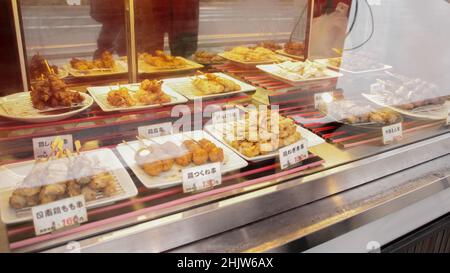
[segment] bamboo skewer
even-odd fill
[[[124,140],[122,140],[122,144],[123,143],[126,145],[132,150],[137,153],[138,151],[126,141]]]

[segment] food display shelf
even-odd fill
[[[324,122],[320,120],[327,117],[323,113],[313,108],[307,109],[303,108],[296,111],[295,109],[288,109],[288,111],[284,111],[284,114],[294,119],[305,128],[318,135],[329,142],[345,149],[373,143],[382,143],[382,133],[381,128],[377,130],[366,129],[355,126],[344,124],[337,122]],[[444,125],[444,121],[435,121],[411,119],[405,118],[402,124],[404,134],[420,130],[425,130],[431,127],[438,127]]]
[[[306,82],[300,86],[294,86],[288,83],[283,82],[260,70],[255,67],[241,67],[231,63],[227,63],[222,65],[213,65],[214,68],[222,72],[230,74],[256,87],[264,89],[267,94],[267,103],[272,104],[277,104],[301,102],[305,97],[311,99],[315,93],[323,92],[327,91],[334,90],[336,86],[337,79]]]
[[[234,172],[223,176],[221,186],[208,191],[195,194],[183,194],[181,186],[159,191],[148,190],[130,173],[136,184],[139,192],[138,196],[129,200],[103,207],[90,210],[88,212],[89,223],[83,225],[66,231],[34,237],[34,228],[31,223],[27,223],[8,226],[7,232],[11,250],[15,250],[50,240],[54,240],[87,231],[91,228],[104,228],[109,229],[113,223],[119,223],[128,218],[139,219],[139,215],[150,212],[154,212],[155,216],[162,211],[166,214],[168,210],[176,210],[178,206],[182,205],[185,203],[206,198],[211,198],[220,193],[229,192],[238,189],[257,185],[294,173],[302,172],[308,169],[320,167],[324,162],[321,158],[311,153],[308,159],[300,166],[284,171],[279,171],[279,164],[273,160],[269,160],[256,163],[250,163],[249,166],[242,169],[238,172]]]

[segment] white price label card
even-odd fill
[[[32,208],[32,213],[34,226],[36,235],[39,235],[53,232],[65,228],[78,225],[88,220],[87,215],[85,200],[83,195],[73,197],[60,200],[50,203],[33,207]]]
[[[333,97],[333,92],[321,92],[323,93],[318,93],[314,94],[314,105],[315,109],[319,109],[320,106],[324,104],[332,102],[334,98]]]
[[[167,122],[165,123],[155,124],[151,125],[138,127],[138,132],[139,136],[146,138],[151,138],[155,137],[168,135],[172,134],[173,130],[173,127],[171,122]]]
[[[391,125],[382,127],[383,143],[385,145],[393,143],[395,141],[399,141],[403,138],[402,123],[398,123]]]
[[[217,162],[218,163],[212,163],[185,169],[182,170],[183,190],[185,193],[205,190],[221,184],[222,180],[221,167],[221,163]]]
[[[286,169],[290,167],[299,163],[308,158],[308,146],[307,141],[306,139],[302,139],[297,142],[288,146],[279,149],[279,154],[280,168],[282,169]]]
[[[241,110],[238,108],[231,108],[233,109],[229,109],[222,111],[217,111],[212,113],[212,124],[215,126],[221,124],[235,122],[240,120],[241,118]]]
[[[63,149],[67,149],[73,152],[73,139],[72,135],[62,135],[58,136],[53,136],[38,138],[32,138],[34,157],[36,159],[45,158],[49,156],[50,155],[52,151],[52,147],[51,146],[53,141],[58,137],[63,140]]]

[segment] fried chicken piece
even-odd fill
[[[41,191],[41,187],[33,187],[29,188],[25,187],[23,188],[19,188],[14,191],[14,194],[20,195],[26,197],[28,197],[33,196],[37,194]]]
[[[45,204],[53,202],[57,200],[58,196],[56,195],[51,195],[45,194],[43,190],[42,190],[39,195],[40,204]]]
[[[115,187],[114,183],[110,183],[107,187],[103,189],[103,192],[105,196],[109,197],[114,195],[117,191],[116,186]]]
[[[100,173],[93,176],[90,183],[89,182],[89,187],[95,190],[100,190],[106,188],[114,178],[113,177],[109,172],[102,172],[104,173]]]
[[[88,186],[84,186],[81,190],[81,193],[84,197],[86,202],[92,201],[96,199],[97,197],[97,191],[93,189]]]
[[[162,51],[160,50],[156,50],[154,56],[150,54],[144,53],[142,56],[144,61],[148,64],[157,68],[168,69],[173,69],[185,67],[187,64],[184,60],[178,57],[171,56],[166,54]]]
[[[32,89],[30,93],[33,106],[37,109],[41,110],[47,107],[70,106],[74,104],[80,103],[84,101],[84,97],[78,92],[71,91],[67,88],[66,84],[55,75],[48,75],[45,79],[34,83]]]
[[[161,104],[170,102],[171,100],[170,96],[169,96],[162,91],[162,87],[163,81],[159,80],[144,80],[141,84],[139,89],[136,93],[136,98],[139,102],[147,105],[154,104]]]
[[[115,68],[115,62],[112,55],[109,51],[104,51],[100,56],[100,58],[95,59],[92,61],[85,60],[83,59],[73,58],[70,60],[70,64],[73,69],[84,71],[89,70],[96,69],[111,69]]]
[[[81,195],[81,185],[74,180],[72,180],[67,183],[67,192],[70,197],[72,197],[76,196]]]
[[[27,201],[26,197],[18,194],[13,193],[15,194],[12,194],[9,200],[9,203],[12,208],[17,209],[21,209],[26,207],[27,205]]]
[[[112,90],[108,93],[107,100],[110,105],[117,107],[128,107],[133,106],[137,103],[136,102],[130,94],[128,89],[124,88],[120,88],[119,90]]]

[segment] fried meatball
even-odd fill
[[[208,159],[208,152],[205,150],[201,148],[196,148],[192,153],[193,161],[195,165],[201,165],[206,163]]]
[[[146,173],[151,176],[159,176],[160,174],[163,170],[163,165],[161,161],[155,161],[155,162],[144,164],[141,166],[145,173]]]
[[[209,154],[209,160],[212,162],[223,162],[224,160],[224,154],[223,149],[216,147],[215,147],[210,150],[208,156]]]
[[[172,168],[174,164],[174,160],[172,159],[168,159],[160,161],[162,162],[162,171],[168,171]]]
[[[192,154],[191,152],[187,152],[185,155],[178,157],[175,159],[175,163],[180,166],[185,167],[189,165],[192,161]]]

